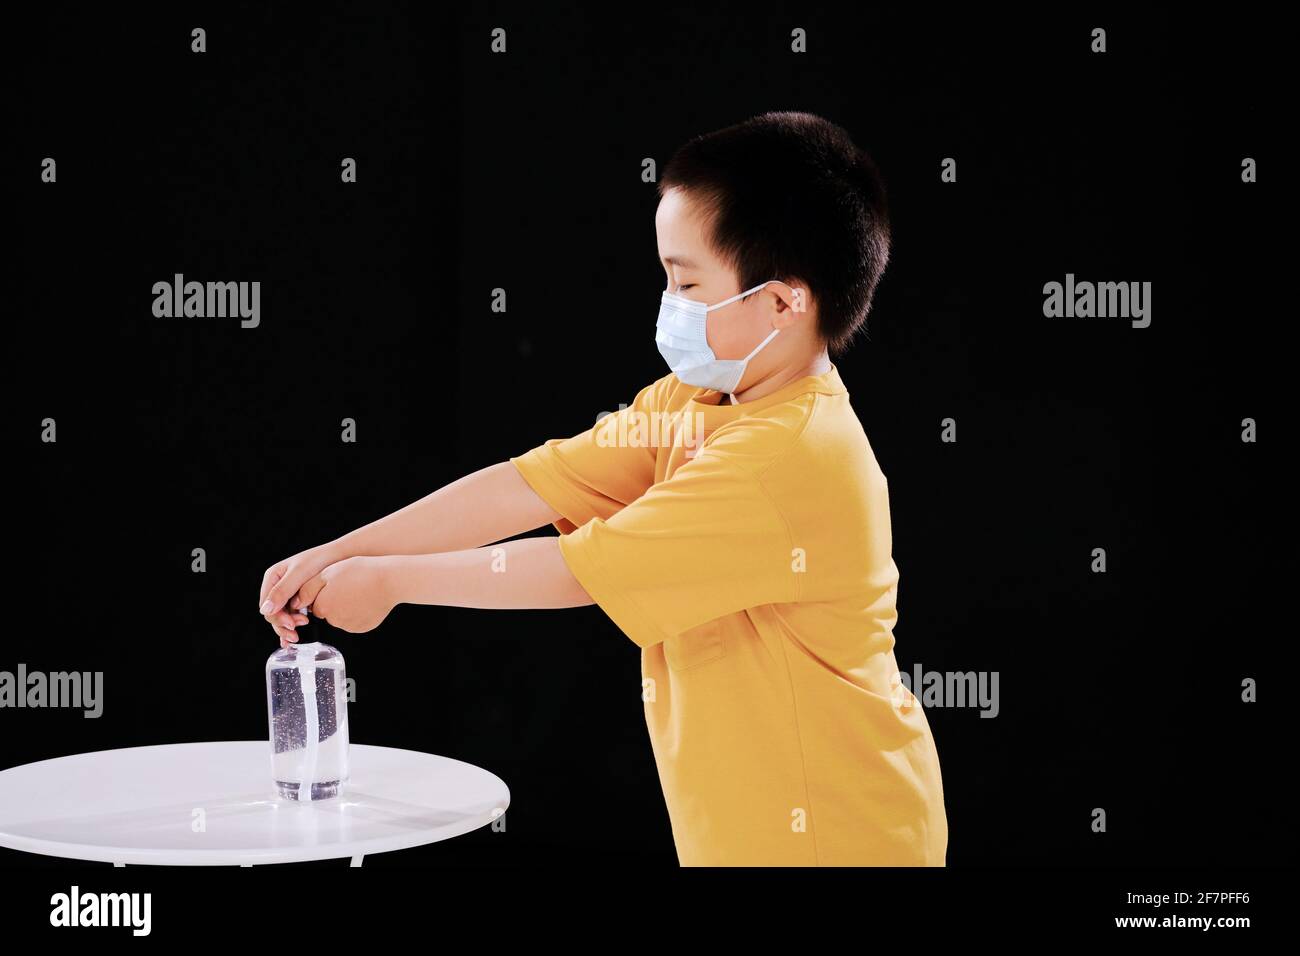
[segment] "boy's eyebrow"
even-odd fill
[[[664,261],[669,264],[677,265],[683,268],[693,269],[698,267],[695,262],[687,258],[679,256],[669,256]]]

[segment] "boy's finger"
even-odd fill
[[[289,599],[293,597],[298,589],[294,587],[291,578],[282,575],[267,594],[265,599],[259,609],[263,616],[268,616],[284,608]]]
[[[268,622],[281,625],[291,630],[298,626],[309,623],[309,618],[304,614],[300,612],[292,612],[286,609],[277,612],[267,617]]]
[[[278,589],[278,584],[270,590],[260,606],[259,611],[262,615],[268,617],[280,609],[284,603],[281,594],[277,593]]]
[[[273,567],[265,571],[259,593],[259,607],[264,604],[272,587],[279,581],[283,574],[278,568]]]
[[[324,586],[325,582],[319,574],[305,583],[299,588],[298,595],[301,605],[308,606],[314,603],[317,596]]]

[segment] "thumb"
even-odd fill
[[[305,607],[314,603],[318,594],[324,587],[326,582],[320,574],[317,574],[302,585],[297,592],[299,599],[296,603],[301,607]]]
[[[264,616],[272,614],[280,610],[288,600],[298,590],[288,576],[283,576],[268,592],[258,611]]]

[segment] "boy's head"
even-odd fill
[[[708,316],[707,337],[718,358],[745,358],[774,327],[786,330],[753,358],[748,381],[824,347],[832,359],[841,355],[865,321],[890,252],[890,229],[884,184],[870,156],[855,145],[843,129],[815,115],[801,112],[771,112],[690,140],[671,157],[657,185],[660,202],[656,216],[659,250],[671,293],[712,305],[773,278],[781,280]],[[803,289],[804,302],[795,301],[792,289]]]

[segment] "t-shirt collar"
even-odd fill
[[[711,389],[701,389],[688,401],[688,411],[693,414],[699,413],[705,416],[706,427],[732,420],[741,416],[750,414],[810,392],[832,395],[848,392],[833,361],[829,370],[819,375],[809,375],[793,380],[775,391],[749,402],[735,403],[734,395],[728,395],[726,400],[718,399],[716,403],[708,397],[721,394]]]

